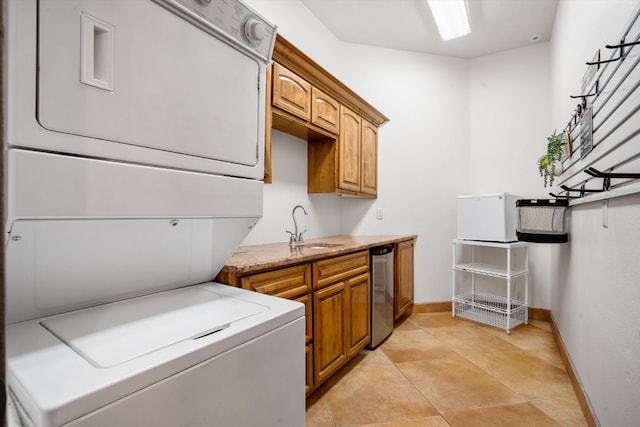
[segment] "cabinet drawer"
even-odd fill
[[[313,286],[314,290],[319,289],[330,284],[364,273],[368,272],[369,268],[369,254],[367,250],[358,252],[328,259],[323,260],[313,263],[313,269],[314,279]]]
[[[241,287],[250,290],[257,292],[289,299],[297,297],[306,293],[311,289],[311,269],[310,264],[299,265],[244,277],[241,280]]]

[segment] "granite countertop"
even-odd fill
[[[240,246],[223,267],[221,272],[229,274],[242,274],[292,265],[354,252],[376,246],[403,241],[416,237],[416,235],[377,235],[365,236],[340,235],[328,237],[309,239],[302,245],[292,246],[285,242]],[[326,247],[313,246],[324,243]]]

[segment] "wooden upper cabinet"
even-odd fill
[[[378,158],[377,154],[378,140],[378,127],[362,118],[361,135],[361,192],[373,196],[377,196],[377,170]]]
[[[331,97],[325,94],[314,86],[312,89],[311,110],[311,123],[336,134],[339,133],[340,107],[339,103]]]
[[[272,128],[308,141],[308,193],[336,193],[344,196],[373,198],[377,197],[377,158],[378,128],[389,119],[281,36],[277,34],[273,55],[271,108]],[[265,143],[265,182],[269,182],[271,175],[269,147]]]
[[[308,147],[308,193],[337,193],[349,196],[375,198],[377,194],[377,155],[378,127],[346,107],[341,105],[340,124],[340,132],[336,140],[328,139],[309,142]]]
[[[302,119],[309,121],[311,117],[311,85],[300,77],[275,62],[273,66],[272,104],[277,107]]]
[[[272,183],[272,161],[271,157],[272,149],[272,145],[271,130],[273,126],[272,117],[272,108],[271,104],[272,90],[272,67],[269,65],[266,66],[266,83],[265,88],[266,92],[265,101],[265,128],[264,151],[264,183]]]
[[[339,189],[350,191],[356,193],[360,192],[361,186],[361,117],[344,106],[341,108],[340,123],[341,133],[339,138],[338,151],[339,149],[338,184]]]

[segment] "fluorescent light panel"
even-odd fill
[[[442,40],[449,40],[463,36],[471,32],[468,16],[468,12],[466,0],[427,0],[429,6],[436,22]]]

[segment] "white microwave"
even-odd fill
[[[470,240],[505,242],[517,241],[516,229],[517,225],[517,214],[516,201],[523,197],[507,193],[498,194],[457,196],[457,239]]]

